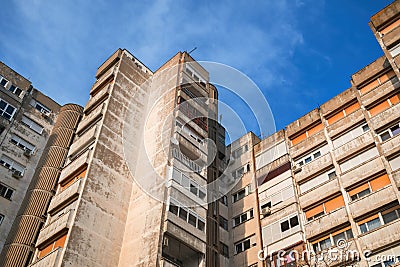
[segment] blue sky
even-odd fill
[[[2,39],[0,46],[0,60],[31,80],[33,85],[62,104],[71,102],[85,105],[97,68],[117,47],[126,48],[151,69],[155,70],[179,50],[188,51],[197,47],[192,56],[197,60],[214,61],[226,64],[241,71],[252,79],[263,92],[273,112],[277,130],[283,127],[349,87],[351,75],[383,54],[368,25],[369,18],[392,1],[380,0],[369,1],[319,0],[207,1],[96,1],[26,1],[9,1],[1,19]],[[222,102],[230,97],[221,93]],[[229,125],[229,118],[222,121]],[[254,126],[249,123],[248,131]]]

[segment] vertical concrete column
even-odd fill
[[[8,267],[25,266],[31,260],[35,247],[36,240],[40,230],[45,220],[48,206],[55,191],[55,186],[59,177],[60,171],[68,152],[69,147],[73,139],[76,127],[81,117],[83,110],[81,106],[73,104],[67,104],[61,108],[57,117],[56,122],[42,155],[17,217],[13,224],[5,245],[0,257],[0,266]]]

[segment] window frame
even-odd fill
[[[6,101],[4,99],[0,98],[0,104],[2,100],[6,105],[3,110],[0,107],[0,116],[1,116],[5,119],[9,121],[11,121],[13,118],[17,110],[18,109]],[[13,108],[13,110],[11,114],[7,111],[7,108],[9,107]],[[11,117],[7,118],[7,116],[4,116],[4,114],[7,114]]]
[[[254,218],[254,212],[253,208],[236,216],[232,218],[232,222],[233,228],[234,228]],[[244,220],[244,215],[246,216]],[[235,221],[238,220],[238,222]]]
[[[12,201],[12,197],[15,192],[15,189],[14,189],[3,183],[0,183],[0,196],[8,200]],[[11,193],[9,193],[7,192],[11,191]],[[7,198],[8,193],[9,195]]]
[[[193,227],[194,227],[203,232],[205,232],[205,219],[192,210],[186,207],[174,198],[170,197],[169,199],[167,208],[168,212],[172,213],[173,214]],[[195,226],[189,222],[190,215],[196,218],[196,226]],[[176,214],[172,211],[171,210],[171,206],[176,207],[177,209],[177,214]],[[181,210],[182,210],[187,214],[185,215],[186,219],[183,218],[183,214],[181,217]]]

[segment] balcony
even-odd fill
[[[393,178],[396,184],[397,188],[400,188],[400,169],[392,173]]]
[[[400,83],[397,77],[395,75],[395,77],[389,80],[378,86],[372,90],[361,96],[361,100],[364,105],[364,106],[368,106],[378,100],[382,98],[390,93],[400,87]]]
[[[382,170],[385,170],[382,160],[379,157],[374,159],[363,164],[357,168],[351,170],[342,175],[340,179],[341,179],[344,188],[346,188],[364,179],[377,173]]]
[[[378,190],[366,196],[356,200],[350,203],[349,206],[353,218],[356,218],[385,205],[397,199],[395,192],[393,190],[392,186],[388,186]]]
[[[74,154],[78,154],[80,150],[84,149],[86,147],[95,140],[100,129],[100,127],[98,126],[94,126],[82,135],[76,140],[73,143],[70,148],[68,157],[70,157],[74,155]]]
[[[104,82],[105,82],[110,79],[114,76],[114,68],[110,68],[103,74],[101,76],[98,80],[94,83],[90,92],[90,96],[91,95],[103,86]]]
[[[383,153],[386,157],[392,155],[396,153],[400,150],[400,145],[399,147],[400,141],[400,134],[399,134],[394,137],[389,139],[382,143],[382,145],[381,145]]]
[[[397,220],[382,226],[367,233],[360,235],[359,239],[362,251],[370,250],[372,251],[376,250],[380,248],[386,247],[395,242],[399,242],[397,241],[400,240],[400,220]]]
[[[59,266],[60,262],[61,264],[62,248],[60,247],[50,253],[37,261],[29,265],[29,267],[54,267]]]
[[[338,209],[331,212],[330,213],[323,216],[315,219],[305,224],[305,230],[306,238],[311,238],[318,235],[328,231],[334,228],[347,222],[348,222],[348,216],[345,207],[342,207]]]
[[[361,150],[369,145],[373,144],[374,142],[374,138],[371,131],[368,131],[362,135],[348,142],[337,148],[333,151],[333,155],[334,155],[337,161],[339,161],[343,159],[348,157],[356,152]]]
[[[294,146],[290,148],[290,153],[292,158],[295,158],[309,151],[323,143],[327,141],[323,130],[307,138]]]
[[[179,105],[179,111],[192,121],[203,130],[208,133],[208,129],[207,120],[208,114],[203,114],[186,101],[180,104]]]
[[[203,168],[196,163],[184,154],[178,150],[177,149],[173,149],[172,152],[172,156],[180,162],[185,166],[197,173],[199,173],[201,172]]]
[[[62,215],[54,221],[47,225],[40,231],[37,242],[36,241],[36,246],[39,246],[52,237],[58,233],[71,227],[73,222],[74,210],[72,209]]]
[[[340,191],[338,180],[335,178],[309,191],[299,197],[299,200],[300,204],[303,209],[309,206],[322,200],[327,197],[332,195]]]
[[[61,183],[72,174],[76,171],[78,170],[86,164],[88,164],[91,150],[87,150],[86,152],[81,155],[77,158],[72,161],[68,161],[67,164],[61,172],[59,179],[59,183]]]
[[[374,129],[377,130],[395,120],[398,119],[398,114],[400,114],[400,103],[399,103],[384,111],[378,114],[371,118],[371,123]]]
[[[327,127],[328,134],[330,137],[334,137],[341,133],[350,127],[364,120],[365,118],[363,111],[363,110],[360,109],[339,120]]]
[[[91,110],[89,114],[85,115],[79,124],[77,128],[77,134],[79,134],[90,125],[103,115],[105,111],[106,107],[106,103],[104,103],[94,108],[96,109]]]
[[[108,96],[110,93],[112,86],[110,83],[106,88],[99,92],[94,96],[91,97],[87,103],[85,107],[84,112],[86,114],[90,113],[95,107],[96,109],[98,105],[106,99],[108,98]]]
[[[82,191],[83,185],[84,184],[82,179],[79,179],[71,185],[70,186],[53,197],[51,201],[48,210],[49,214],[50,213],[57,208],[62,205],[62,204],[75,197]]]
[[[205,101],[209,98],[207,98],[205,97],[199,94],[200,95],[197,95],[191,91],[196,91],[192,88],[194,87],[190,88],[189,86],[182,86],[181,90],[179,91],[178,92],[178,96],[182,96],[184,99],[188,100],[192,100],[195,105],[200,108],[203,112],[208,113],[208,106]]]
[[[384,35],[382,39],[383,39],[383,43],[384,43],[386,47],[390,47],[394,45],[399,39],[400,33],[400,27],[397,27],[392,30]]]
[[[295,178],[298,183],[299,183],[314,174],[333,165],[332,158],[330,153],[328,153],[324,155],[301,167],[301,171],[295,174]]]
[[[204,129],[195,122],[190,119],[189,119],[188,115],[181,110],[177,110],[176,117],[178,117],[182,119],[184,123],[189,124],[195,131],[201,135],[201,137],[206,138],[208,137],[208,127],[207,130]]]

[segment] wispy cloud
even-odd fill
[[[85,105],[97,66],[118,47],[123,47],[128,49],[152,69],[157,68],[179,50],[190,50],[195,47],[199,48],[192,54],[196,59],[220,62],[231,66],[249,75],[262,89],[268,100],[274,102],[283,97],[289,102],[298,101],[299,94],[290,90],[297,81],[299,67],[292,61],[297,49],[306,43],[298,23],[306,9],[310,12],[317,12],[322,2],[317,3],[306,0],[293,2],[288,0],[274,1],[227,1],[198,3],[194,1],[180,1],[160,0],[152,2],[132,1],[119,1],[115,2],[99,1],[95,3],[75,0],[69,1],[32,1],[13,1],[8,16],[2,23],[5,29],[3,37],[8,41],[0,43],[0,54],[3,61],[30,78],[34,85],[61,103],[76,102]]]

